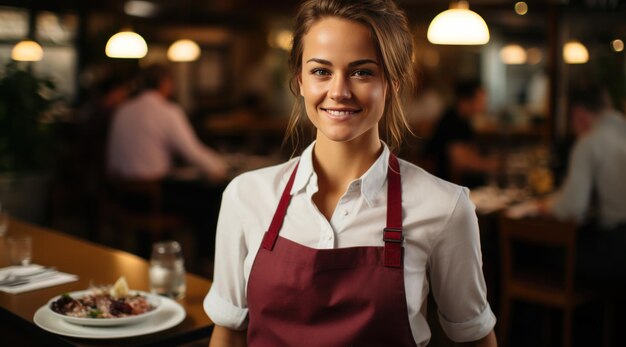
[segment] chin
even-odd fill
[[[351,141],[359,137],[351,131],[333,131],[331,132],[321,132],[324,139],[334,142],[343,143]]]

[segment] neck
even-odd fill
[[[313,153],[313,164],[318,177],[319,189],[326,187],[332,189],[344,190],[350,182],[362,176],[371,166],[379,156],[383,149],[382,145],[378,137],[370,139],[358,139],[347,142],[337,142],[331,141],[322,136],[318,136]]]

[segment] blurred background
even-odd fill
[[[115,240],[120,227],[107,212],[110,201],[102,195],[106,173],[100,152],[89,152],[86,148],[106,148],[108,124],[93,122],[94,106],[118,86],[126,88],[121,100],[137,92],[139,70],[156,63],[171,68],[174,85],[171,99],[180,105],[199,140],[224,156],[231,167],[230,176],[251,169],[284,161],[293,153],[281,144],[294,100],[288,88],[287,58],[290,49],[292,24],[298,0],[230,1],[159,0],[141,1],[105,0],[80,1],[64,0],[0,0],[0,203],[11,216],[146,256],[145,235],[136,240]],[[497,219],[493,212],[529,196],[542,196],[557,188],[565,175],[569,153],[574,139],[568,106],[568,90],[576,84],[591,82],[606,86],[612,107],[623,113],[626,108],[626,1],[616,0],[471,0],[468,6],[485,20],[490,36],[486,44],[435,44],[426,36],[433,18],[450,7],[450,2],[435,0],[397,0],[408,15],[416,49],[413,63],[420,80],[415,89],[407,92],[407,110],[414,135],[409,135],[399,156],[432,171],[433,162],[423,152],[443,112],[456,102],[455,88],[461,80],[479,80],[486,95],[485,105],[471,120],[479,152],[500,157],[499,169],[481,182],[499,190],[495,196],[474,195],[482,228],[485,268],[493,309],[498,314],[501,277]],[[181,161],[181,170],[173,178],[214,195],[209,207],[212,218],[217,215],[221,190],[227,181],[218,184],[199,179],[197,173],[186,171]],[[560,332],[547,333],[540,326],[529,330],[513,329],[513,345],[554,345],[561,342]],[[104,50],[118,32],[135,32],[146,42],[122,44],[122,48],[139,48],[139,52],[118,52],[137,55],[128,59]],[[191,270],[211,277],[212,252],[188,249]],[[536,319],[539,310],[527,305],[513,321],[516,328]],[[36,47],[23,47],[17,46],[35,40]],[[432,345],[446,345],[436,335]],[[561,326],[557,318],[555,331]]]

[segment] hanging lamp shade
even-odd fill
[[[511,65],[519,65],[527,63],[527,52],[524,48],[517,44],[509,44],[501,48],[499,53],[501,59],[504,64]]]
[[[145,40],[137,33],[130,31],[121,31],[110,38],[106,45],[105,52],[108,57],[115,58],[142,58],[147,54],[148,48]]]
[[[167,56],[170,61],[177,62],[186,62],[195,61],[199,57],[201,52],[200,48],[197,43],[191,40],[187,39],[182,39],[175,42],[169,47],[167,52]]]
[[[430,23],[427,33],[428,41],[434,44],[451,45],[482,45],[488,42],[490,37],[489,30],[486,23],[481,16],[469,9],[469,5],[467,1],[459,1],[451,4],[449,9],[437,15]]]
[[[40,61],[43,57],[43,50],[41,46],[37,42],[30,40],[24,40],[17,43],[13,48],[11,52],[11,58],[16,61]]]
[[[563,57],[564,61],[568,64],[583,64],[588,62],[589,58],[589,54],[587,48],[579,41],[573,40],[566,42],[563,48]]]

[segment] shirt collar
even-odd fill
[[[386,181],[390,152],[386,144],[383,141],[383,151],[371,167],[359,178],[351,184],[360,184],[361,193],[369,206],[373,206],[378,193]],[[303,151],[299,161],[298,170],[290,193],[293,195],[301,191],[311,184],[317,186],[317,181],[313,182],[312,178],[316,176],[313,168],[312,155],[315,141]]]

